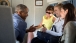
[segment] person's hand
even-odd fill
[[[46,32],[47,28],[46,30],[46,27],[43,27],[42,30],[42,32]]]
[[[37,28],[33,25],[31,26],[30,27],[27,31],[28,32],[34,32],[36,29]]]

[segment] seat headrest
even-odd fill
[[[15,43],[15,37],[13,25],[12,12],[12,11],[11,7],[1,6],[0,7],[0,43]]]

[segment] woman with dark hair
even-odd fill
[[[50,30],[53,24],[56,19],[57,18],[53,15],[54,13],[54,7],[50,5],[46,8],[45,12],[47,13],[43,16],[43,18],[41,22],[37,27],[37,28],[41,28],[43,24],[47,29],[48,30]]]
[[[75,15],[74,10],[75,12],[75,7],[72,5],[74,4],[68,3],[64,5],[62,9],[65,11],[68,11],[66,13],[68,14],[64,15],[65,17],[64,26],[70,21],[75,21]]]
[[[71,21],[75,21],[75,12],[74,14],[75,9],[74,5],[70,3],[68,3],[62,6],[64,7],[60,10],[63,10],[65,12],[64,15],[64,20],[63,31],[63,35],[61,41],[64,41],[65,39],[65,37],[64,37],[67,30],[68,29],[64,29],[65,25],[69,22]],[[68,34],[69,34],[69,33],[68,32]]]

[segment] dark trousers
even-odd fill
[[[31,43],[47,43],[43,41],[36,37],[32,39]]]
[[[44,41],[39,39],[39,38],[36,37],[32,39],[31,43],[59,43],[59,38],[61,37],[57,37],[49,38],[51,39],[47,42]]]

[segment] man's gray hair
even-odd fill
[[[24,11],[25,8],[26,10],[27,6],[26,5],[20,4],[16,6],[15,11],[15,12],[20,11]]]

